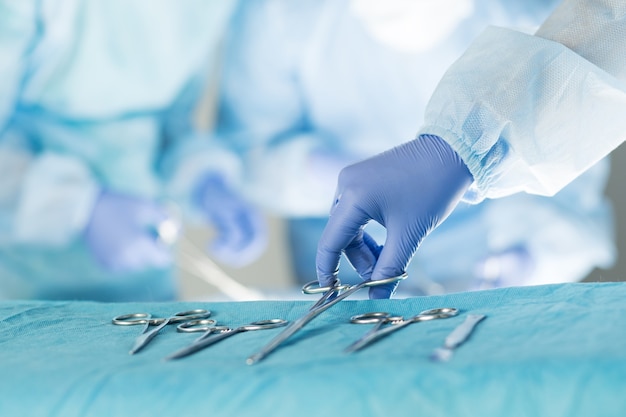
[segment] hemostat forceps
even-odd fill
[[[211,315],[210,311],[203,309],[196,309],[177,313],[167,318],[153,318],[149,313],[132,313],[114,317],[112,321],[116,325],[144,325],[144,329],[138,338],[137,338],[133,347],[129,353],[134,354],[144,348],[151,340],[155,338],[162,329],[169,324],[173,324],[191,320],[205,319]],[[156,328],[149,330],[149,325],[156,325]]]
[[[410,318],[397,317],[393,317],[386,313],[368,313],[351,317],[351,323],[368,323],[377,322],[376,326],[361,338],[347,348],[346,351],[350,353],[361,349],[387,335],[411,324],[419,322],[452,317],[458,314],[457,308],[438,308],[434,309],[426,310]],[[391,323],[389,327],[380,328],[385,323]]]
[[[184,323],[178,327],[178,331],[185,332],[202,331],[204,334],[187,347],[176,352],[166,358],[168,360],[181,358],[190,355],[216,343],[233,335],[241,332],[271,329],[287,325],[287,321],[280,319],[265,320],[257,321],[244,325],[235,328],[231,328],[222,326],[211,327],[211,324],[204,326],[202,321]],[[209,335],[215,332],[219,333],[215,335]]]
[[[313,281],[304,285],[302,291],[306,294],[312,294],[323,293],[320,299],[310,308],[308,313],[290,324],[277,336],[258,352],[247,359],[246,363],[250,365],[255,364],[267,356],[298,331],[320,314],[331,307],[352,294],[363,288],[393,283],[405,279],[408,275],[405,273],[399,276],[375,281],[369,280],[363,281],[358,284],[350,286],[341,284],[337,279],[332,287],[319,287],[318,281]]]

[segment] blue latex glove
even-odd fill
[[[156,231],[161,223],[169,218],[165,210],[154,202],[149,200],[111,192],[104,191],[100,195],[94,207],[93,213],[84,233],[84,240],[98,262],[105,268],[114,272],[134,272],[152,268],[163,268],[172,264],[172,254],[170,248],[158,238]]]
[[[335,200],[327,225],[318,244],[316,262],[318,279],[321,286],[329,285],[336,279],[341,252],[345,253],[350,262],[363,279],[377,280],[402,274],[423,238],[446,218],[459,201],[472,182],[472,176],[459,156],[438,136],[423,135],[417,139],[361,162],[344,168],[340,174]],[[362,229],[371,219],[386,227],[387,235],[385,244],[382,250]],[[390,298],[396,285],[370,287],[369,298]],[[450,254],[452,262],[454,254]]]
[[[264,251],[267,246],[268,231],[265,218],[261,212],[245,201],[228,186],[221,175],[214,173],[208,173],[199,180],[194,192],[193,201],[203,214],[208,222],[214,226],[216,235],[209,248],[209,252],[219,261],[235,267],[243,266],[256,260]]]
[[[524,285],[535,269],[535,263],[532,255],[524,245],[518,245],[490,255],[481,260],[476,266],[474,273],[476,280],[476,289],[485,289]]]

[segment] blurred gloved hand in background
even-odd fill
[[[117,272],[129,272],[152,268],[161,268],[169,266],[172,262],[172,255],[171,250],[166,243],[162,242],[156,232],[162,222],[166,221],[169,217],[165,209],[152,200],[107,191],[103,191],[96,201],[91,218],[84,232],[84,239],[89,249],[100,264],[109,270]]]
[[[263,214],[252,205],[246,201],[228,186],[222,175],[212,172],[206,174],[198,181],[192,197],[194,205],[200,210],[207,221],[214,227],[216,236],[209,246],[209,252],[217,260],[234,267],[244,266],[258,259],[265,249],[268,241],[268,228]]]
[[[473,181],[471,174],[459,156],[438,136],[423,135],[416,139],[359,163],[346,167],[340,174],[335,200],[328,223],[318,244],[316,267],[320,286],[330,285],[336,277],[340,256],[343,251],[362,278],[376,280],[396,276],[403,273],[423,238],[449,215]],[[384,226],[387,231],[386,241],[378,257],[374,255],[373,241],[367,238],[363,228],[371,219]],[[396,286],[370,287],[370,298],[390,298]]]
[[[476,265],[474,272],[476,279],[476,284],[475,289],[485,289],[514,286],[519,285],[525,281],[526,277],[531,275],[535,267],[535,263],[533,257],[527,248],[523,245],[519,245],[487,256]]]

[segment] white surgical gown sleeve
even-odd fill
[[[620,0],[565,0],[545,22],[534,36],[501,28],[491,27],[483,32],[456,63],[451,66],[440,82],[427,107],[424,125],[419,132],[440,135],[457,151],[469,167],[475,181],[465,198],[470,201],[499,197],[523,191],[535,194],[552,195],[613,150],[626,139],[626,3]]]
[[[14,129],[14,114],[23,80],[29,69],[26,58],[36,46],[38,26],[39,3],[28,1],[2,1],[0,5],[0,244],[7,243],[46,245],[54,246],[67,244],[88,219],[97,190],[89,171],[81,162],[71,157],[44,151],[36,157],[32,149],[33,145]]]
[[[272,212],[299,216],[316,215],[328,212],[328,180],[336,178],[342,164],[325,157],[336,144],[319,132],[314,132],[306,113],[306,94],[298,78],[301,65],[308,65],[304,57],[307,46],[307,39],[321,9],[315,2],[296,3],[273,1],[243,2],[236,15],[225,50],[224,65],[220,90],[220,115],[217,123],[218,141],[244,162],[242,189],[251,200]],[[324,164],[326,169],[320,172],[318,163]],[[326,172],[329,178],[321,178]],[[321,195],[327,198],[316,198]]]

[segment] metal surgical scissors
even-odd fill
[[[373,312],[358,315],[351,317],[350,322],[358,324],[370,324],[375,323],[374,327],[367,332],[362,338],[352,344],[345,349],[346,352],[351,352],[354,345],[358,343],[362,339],[366,338],[375,333],[384,325],[388,323],[393,323],[398,322],[403,320],[403,316],[392,316],[391,314],[384,312]]]
[[[133,347],[129,353],[135,354],[147,345],[151,340],[155,338],[162,329],[167,325],[192,320],[205,319],[212,315],[210,311],[203,309],[188,310],[190,311],[179,312],[167,318],[154,318],[148,313],[134,313],[117,316],[112,319],[113,325],[145,325],[144,329],[138,338],[137,338]],[[155,325],[158,327],[148,331],[150,325]]]
[[[388,313],[382,312],[369,313],[353,316],[350,321],[359,324],[376,323],[375,327],[369,331],[345,350],[348,354],[361,349],[391,333],[401,329],[413,323],[432,320],[452,317],[457,315],[459,311],[455,308],[437,308],[435,309],[425,310],[414,316],[406,319],[399,316],[392,316]],[[382,326],[390,322],[390,325],[383,328]]]
[[[197,339],[188,346],[174,353],[166,358],[166,360],[177,359],[190,355],[216,343],[233,335],[242,332],[271,329],[285,326],[288,322],[282,319],[271,319],[267,320],[256,321],[236,328],[231,328],[223,326],[213,326],[209,323],[205,323],[201,320],[184,323],[177,327],[178,331],[183,332],[205,332]],[[211,333],[220,333],[210,337]]]
[[[214,333],[219,333],[232,330],[227,326],[216,326],[217,322],[212,319],[201,319],[199,320],[193,320],[177,325],[177,331],[183,333],[191,333],[202,332],[203,334],[198,338],[194,342],[204,339],[210,335]]]
[[[367,287],[389,284],[405,279],[408,275],[404,272],[402,275],[385,279],[373,281],[369,280],[363,281],[355,285],[343,285],[337,279],[331,287],[319,287],[318,281],[311,281],[303,286],[302,292],[306,294],[314,294],[323,293],[319,300],[313,305],[305,315],[293,322],[258,352],[250,356],[245,362],[250,365],[255,364],[270,354],[290,337],[323,312],[360,289]]]

